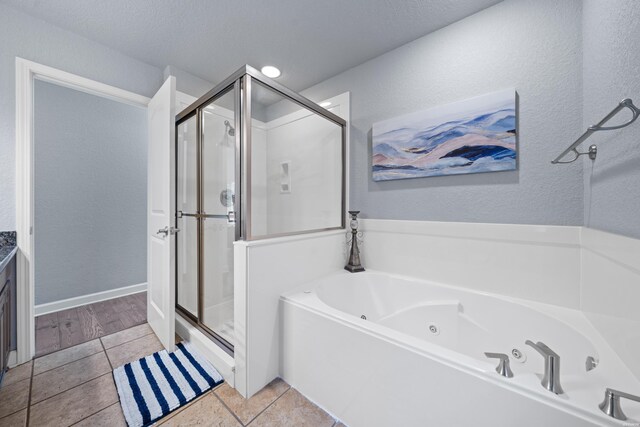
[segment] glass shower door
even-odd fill
[[[201,107],[189,118],[179,123],[177,129],[177,226],[180,230],[177,242],[177,295],[178,309],[194,323],[210,334],[222,347],[232,351],[234,342],[233,306],[234,302],[233,259],[233,243],[236,238],[236,156],[235,109],[234,89],[230,88],[208,104]]]
[[[202,109],[202,153],[201,157],[202,209],[201,255],[202,269],[202,313],[201,320],[204,326],[231,346],[234,345],[233,307],[234,303],[233,256],[233,244],[236,234],[236,209],[235,164],[236,141],[234,105],[234,90],[229,90]]]
[[[339,116],[341,104],[334,105],[328,110],[272,81],[246,65],[177,115],[178,175],[177,189],[178,211],[177,225],[181,230],[177,253],[179,274],[177,289],[178,310],[228,352],[244,342],[234,339],[244,333],[234,327],[234,240],[254,240],[345,228],[346,189],[346,122]]]
[[[177,263],[176,274],[177,292],[176,299],[178,307],[184,311],[195,321],[198,317],[199,294],[198,275],[198,223],[197,214],[198,210],[197,201],[198,184],[197,163],[198,154],[197,123],[196,114],[179,125],[176,130],[177,142],[176,152],[177,164],[176,200],[177,222],[176,226],[180,231],[176,236],[176,253]]]

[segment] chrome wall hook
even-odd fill
[[[634,105],[631,99],[627,98],[620,102],[618,106],[616,107],[598,123],[589,127],[579,138],[550,163],[555,164],[566,164],[575,162],[581,155],[588,155],[591,160],[595,160],[597,153],[597,149],[596,145],[591,145],[586,153],[577,151],[577,147],[594,133],[598,131],[604,131],[621,129],[633,123],[640,115],[640,109]],[[611,126],[603,126],[620,111],[626,108],[632,112],[632,118],[626,122],[619,125]],[[561,160],[564,156],[573,152],[575,157],[573,159],[566,161]]]
[[[597,146],[593,143],[589,148],[587,152],[580,152],[575,148],[571,149],[567,154],[573,152],[574,156],[571,160],[565,161],[560,160],[556,160],[551,163],[556,164],[567,164],[575,162],[580,156],[587,155],[591,160],[595,160],[597,156]]]

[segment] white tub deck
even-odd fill
[[[282,370],[285,380],[351,426],[401,425],[461,425],[471,421],[476,425],[507,425],[513,422],[524,425],[625,425],[602,414],[598,408],[607,387],[633,391],[640,389],[636,378],[580,311],[556,306],[494,295],[400,276],[368,271],[356,274],[342,272],[305,285],[282,296],[284,349]],[[524,343],[527,339],[543,342],[561,356],[561,383],[565,391],[562,395],[551,394],[539,384],[545,366],[541,355]],[[503,378],[494,371],[497,361],[484,358],[484,352],[499,352],[511,355],[513,348],[524,354],[519,360],[510,356],[514,378]],[[640,419],[640,407],[631,402],[622,402],[630,423]],[[584,365],[588,355],[600,361],[594,370],[587,372]]]

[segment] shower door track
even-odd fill
[[[203,333],[219,347],[231,356],[234,356],[234,346],[229,343],[205,325],[198,321],[197,317],[192,315],[189,311],[185,309],[176,302],[176,309],[180,315],[181,315],[190,323],[197,329]]]

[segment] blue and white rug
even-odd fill
[[[213,366],[187,343],[179,343],[175,352],[171,353],[164,350],[114,369],[113,374],[125,418],[130,427],[139,427],[146,426],[223,382],[223,378]]]

